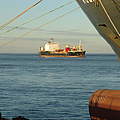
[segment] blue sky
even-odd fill
[[[45,44],[50,38],[54,38],[54,41],[60,43],[62,47],[67,44],[71,44],[76,45],[81,40],[84,45],[85,48],[88,53],[113,53],[112,49],[110,47],[105,41],[97,32],[86,16],[81,9],[81,8],[50,24],[39,28],[35,30],[30,34],[20,39],[16,39],[18,37],[34,28],[38,27],[69,11],[73,9],[74,8],[79,7],[76,1],[74,0],[44,0],[41,3],[26,13],[14,22],[6,27],[5,29],[0,31],[0,46],[9,41],[13,41],[6,46],[0,47],[0,53],[38,53],[39,47]],[[5,0],[0,2],[0,23],[1,25],[5,23],[9,20],[17,15],[36,2],[38,1],[36,0]],[[25,25],[20,28],[8,33],[3,33],[7,30],[22,23],[26,22],[26,21],[39,16],[51,10],[64,4],[70,2],[68,1],[73,1],[73,3],[68,6],[41,18],[31,23]]]

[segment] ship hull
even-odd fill
[[[86,14],[90,20],[97,30],[110,45],[115,52],[118,56],[120,59],[120,0],[76,0],[79,4],[80,6]]]
[[[75,58],[84,58],[86,56],[66,56],[62,55],[64,56],[54,55],[41,55],[39,56],[44,58],[55,57],[62,57]]]
[[[40,57],[46,57],[44,58],[51,57],[74,57],[72,58],[79,57],[85,57],[85,51],[81,52],[75,52],[61,53],[57,53],[46,51],[42,52],[41,50],[40,55]]]

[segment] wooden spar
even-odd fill
[[[89,111],[91,119],[92,120],[120,120],[120,90],[106,90],[102,89],[104,90],[98,90],[92,94],[91,98],[90,96],[89,105]]]

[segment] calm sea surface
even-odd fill
[[[31,120],[89,120],[88,105],[88,100],[90,96],[95,90],[100,89],[120,89],[120,63],[115,55],[110,55],[106,54],[106,55],[101,54],[97,55],[89,55],[85,58],[41,58],[36,54],[0,54],[0,110],[4,116],[4,117],[9,118],[20,115],[28,118]]]

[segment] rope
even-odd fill
[[[120,36],[120,34],[114,23],[114,22],[111,18],[111,17],[104,6],[103,2],[100,0],[99,1],[100,3],[102,8],[103,8],[104,11],[109,20],[112,25],[118,36]]]
[[[61,18],[62,18],[68,14],[69,14],[79,9],[79,7],[75,8],[69,11],[64,14],[59,16],[52,20],[46,23],[39,26],[40,27],[35,28],[30,31],[23,34],[17,38],[13,40],[11,40],[7,42],[0,45],[0,49],[1,48],[9,44],[14,42],[15,41],[24,37],[36,30],[40,28],[41,27],[46,26],[56,21]]]
[[[70,13],[75,11],[80,8],[78,7],[76,8],[75,8],[70,11],[69,11],[62,15],[57,17],[54,19],[46,23],[41,25],[36,28],[32,29],[31,31],[27,32],[20,36],[20,38],[26,36],[34,31],[35,31],[44,26],[48,25],[52,23],[65,16],[68,14],[70,14]]]
[[[4,24],[0,26],[0,30],[1,30],[7,26],[8,25],[15,21],[15,20],[21,16],[25,13],[32,8],[36,6],[41,2],[44,0],[39,0],[39,1],[26,9],[21,13],[13,18],[9,20],[9,21]]]
[[[72,1],[70,2],[69,2],[56,8],[45,13],[40,16],[29,20],[21,24],[10,29],[5,32],[6,33],[10,32],[16,29],[21,27],[22,26],[26,24],[31,23],[31,22],[41,18],[48,15],[49,14],[58,10],[62,8],[71,4],[72,3],[74,2]]]

